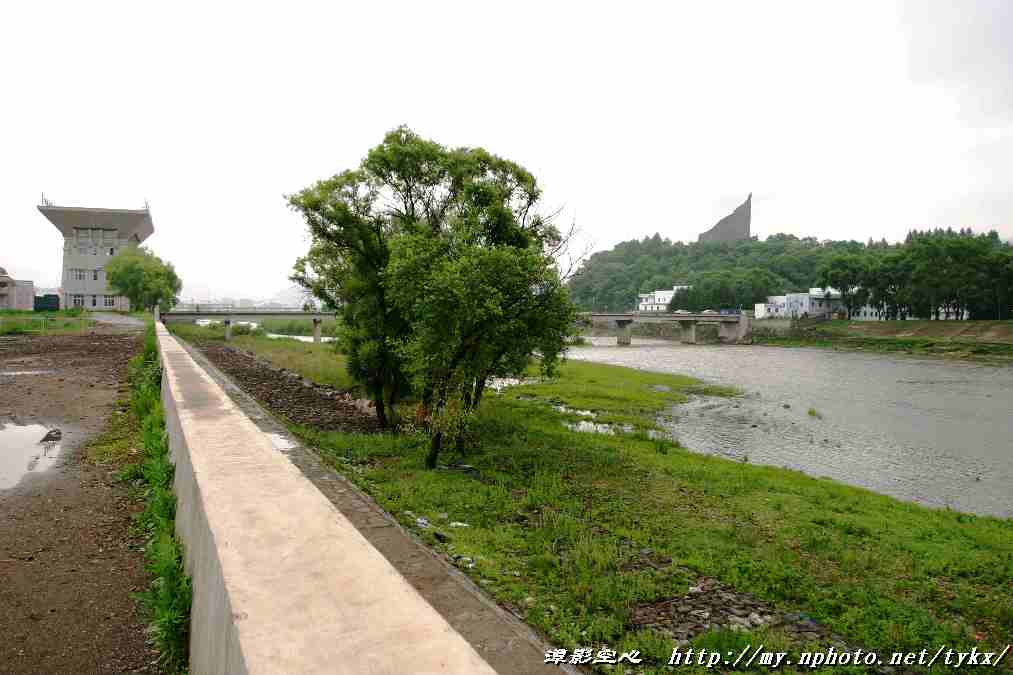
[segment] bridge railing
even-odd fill
[[[242,306],[231,304],[194,303],[190,304],[179,304],[173,307],[169,312],[213,312],[234,311],[238,313],[284,313],[288,312],[297,313],[303,313],[307,311],[316,312],[321,311],[314,308],[307,310],[302,307],[290,306],[274,307],[254,306]]]

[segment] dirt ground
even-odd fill
[[[203,340],[197,342],[197,346],[219,368],[226,373],[245,390],[273,411],[293,423],[330,431],[370,432],[379,430],[375,417],[364,412],[354,404],[348,393],[320,386],[307,386],[301,377],[275,367],[247,353],[214,341]]]
[[[143,590],[149,582],[143,564],[142,541],[130,535],[131,517],[142,505],[114,480],[118,467],[98,467],[83,461],[86,442],[102,431],[124,389],[126,363],[139,346],[139,335],[108,326],[88,335],[0,338],[0,423],[40,424],[63,431],[61,459],[48,471],[31,473],[12,488],[0,491],[0,637],[0,673],[106,673],[155,672],[152,652],[146,644],[143,618],[131,594]],[[2,375],[22,371],[36,371],[28,375]]]

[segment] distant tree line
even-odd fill
[[[867,304],[887,319],[930,318],[1010,319],[1013,300],[1013,247],[1000,240],[996,232],[976,235],[969,229],[958,230],[911,231],[903,245],[882,247],[868,247],[862,251],[832,256],[819,270],[819,284],[841,289],[843,303],[850,314]]]
[[[850,311],[867,304],[879,309],[886,318],[961,316],[965,309],[972,318],[1010,318],[1013,286],[1010,276],[1012,248],[994,232],[976,235],[968,229],[931,231],[911,231],[903,243],[840,241],[824,241],[777,233],[762,241],[754,239],[734,242],[681,243],[655,236],[621,243],[611,250],[593,254],[569,283],[571,297],[581,311],[628,311],[635,308],[638,294],[685,284],[693,286],[674,295],[672,307],[692,310],[752,307],[770,296],[830,285],[841,290]]]

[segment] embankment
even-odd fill
[[[162,396],[171,455],[176,466],[177,531],[185,547],[185,564],[193,582],[190,665],[193,673],[259,672],[398,673],[402,672],[493,673],[476,653],[326,498],[287,459],[160,324],[156,327],[163,370]]]

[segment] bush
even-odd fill
[[[161,370],[154,327],[149,323],[142,351],[130,361],[128,374],[131,390],[131,410],[141,422],[142,460],[139,465],[128,466],[121,473],[121,477],[140,477],[145,483],[145,508],[137,518],[137,524],[147,535],[146,555],[147,567],[153,578],[148,590],[137,595],[148,616],[148,635],[159,654],[159,663],[166,673],[186,672],[189,649],[189,622],[192,593],[191,583],[183,569],[182,547],[174,533],[176,499],[173,490],[174,467],[169,459],[164,415],[160,400],[161,384]]]

